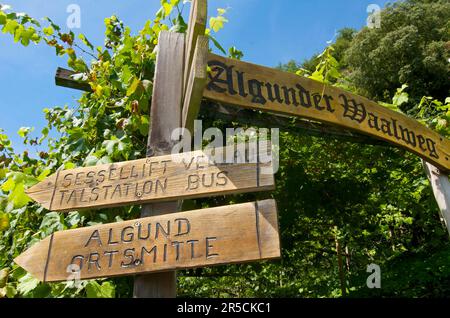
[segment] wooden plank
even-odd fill
[[[399,146],[421,157],[444,171],[450,171],[450,141],[405,115],[393,111],[379,105],[365,98],[347,92],[291,73],[226,58],[210,53],[208,59],[208,64],[211,69],[203,97],[219,102],[235,105],[242,107],[301,117],[336,125],[378,138]]]
[[[184,98],[183,115],[182,113],[183,123],[183,127],[193,133],[194,126],[194,122],[198,115],[203,96],[203,92],[206,85],[207,77],[207,63],[208,45],[209,39],[205,36],[198,36],[191,70],[188,79],[186,91]]]
[[[67,211],[110,207],[185,199],[270,190],[274,190],[274,175],[262,173],[262,168],[270,168],[272,163],[258,163],[257,153],[242,154],[232,146],[225,148],[218,148],[213,156],[207,151],[197,151],[110,164],[59,171],[26,191],[29,196],[48,210],[57,211]],[[266,152],[268,148],[259,150]],[[239,160],[242,156],[246,160]]]
[[[200,36],[204,36],[205,34],[207,19],[207,0],[193,0],[191,4],[190,15],[188,27],[186,34],[185,57],[184,82],[184,90],[186,92],[189,79],[191,73],[191,69],[194,57],[194,53],[196,48],[197,38]]]
[[[274,200],[261,201],[151,217],[128,221],[57,232],[36,244],[15,259],[15,262],[41,281],[45,282],[66,281],[69,276],[68,268],[77,268],[80,279],[89,279],[174,270],[279,258],[280,250],[276,204]]]
[[[435,197],[437,203],[440,210],[440,216],[443,223],[446,227],[450,236],[450,184],[449,177],[441,172],[438,168],[435,167],[431,164],[423,161],[423,164]]]
[[[200,116],[215,119],[220,119],[231,122],[235,121],[245,124],[268,128],[278,128],[284,131],[288,131],[295,134],[306,134],[316,136],[327,136],[346,141],[364,144],[388,146],[394,146],[385,141],[374,137],[347,130],[337,126],[312,121],[299,118],[294,123],[291,116],[280,116],[280,114],[265,114],[262,116],[251,109],[245,109],[210,101],[200,106]],[[66,81],[72,81],[70,84],[72,89],[85,90],[82,86],[78,85],[78,82],[70,78],[64,77]],[[75,74],[75,72],[66,69],[62,69],[67,74]],[[56,77],[60,76],[57,73]]]
[[[55,82],[57,86],[60,86],[90,92],[92,92],[92,90],[89,84],[89,83],[84,82],[80,81],[77,81],[71,77],[76,73],[70,70],[65,69],[61,68],[58,68],[55,75]]]
[[[183,74],[184,66],[184,54],[185,40],[184,35],[162,31],[159,36],[158,52],[155,69],[148,142],[147,157],[166,155],[170,153],[173,146],[171,135],[172,131],[181,126],[181,112],[183,93],[183,79],[179,74]],[[134,282],[133,298],[172,298],[176,297],[176,271],[159,273],[144,275],[136,275]],[[173,201],[169,202],[149,204],[143,206],[141,212],[141,217],[147,217],[180,211],[181,201]]]

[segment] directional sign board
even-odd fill
[[[211,70],[204,93],[204,97],[215,101],[255,109],[287,115],[297,116],[328,123],[347,128],[376,137],[402,147],[412,152],[445,171],[450,171],[450,141],[405,115],[391,110],[365,98],[347,92],[294,74],[209,54],[208,59],[208,65]]]
[[[27,193],[30,197],[48,209],[54,211],[67,211],[81,209],[107,207],[145,203],[155,201],[166,201],[176,199],[196,198],[206,196],[220,195],[270,190],[274,190],[274,176],[269,172],[272,166],[271,162],[261,163],[259,155],[262,149],[267,152],[267,148],[259,148],[259,153],[253,152],[244,154],[245,148],[241,153],[233,147],[216,149],[214,154],[199,151],[96,166],[59,171],[38,184],[30,188]]]
[[[274,199],[256,202],[164,215],[117,223],[89,227],[72,230],[57,232],[36,244],[15,259],[15,262],[41,281],[47,282],[71,280],[75,278],[86,279],[165,271],[179,269],[279,258],[280,254],[276,204]]]

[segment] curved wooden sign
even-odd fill
[[[204,91],[204,97],[211,100],[253,109],[306,118],[336,125],[357,131],[390,142],[418,155],[446,172],[450,171],[450,141],[424,126],[415,120],[404,115],[393,111],[365,98],[291,73],[226,58],[213,54],[208,55],[208,65],[210,69],[207,85]]]

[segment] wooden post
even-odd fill
[[[448,176],[444,174],[437,168],[429,163],[423,161],[424,167],[432,188],[434,195],[439,207],[441,219],[447,228],[450,236],[450,184]]]
[[[183,90],[183,80],[182,76],[184,67],[183,63],[184,59],[184,34],[174,33],[163,31],[159,35],[158,52],[155,74],[151,110],[151,118],[147,157],[170,154],[172,147],[171,134],[174,129],[181,127],[181,109]],[[136,276],[135,280],[133,297],[138,298],[172,298],[176,297],[176,271]],[[145,205],[142,209],[141,214],[142,217],[154,216],[178,211],[180,207],[179,201]]]
[[[183,91],[185,94],[189,80],[189,77],[191,73],[191,69],[195,54],[194,53],[196,49],[197,43],[197,38],[200,36],[204,36],[206,27],[207,13],[207,0],[193,0],[191,4],[190,14],[188,28],[186,34],[185,43],[185,58],[184,73],[182,73],[184,77],[184,89]],[[205,63],[206,65],[206,56],[205,58]]]
[[[182,120],[183,128],[185,128],[192,133],[194,132],[194,122],[197,118],[199,113],[204,89],[206,85],[207,77],[207,59],[209,39],[205,36],[198,36],[191,67],[191,73],[187,76],[186,91],[183,104]]]

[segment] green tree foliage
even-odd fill
[[[395,90],[403,84],[408,84],[412,102],[409,106],[420,101],[423,96],[433,96],[441,101],[448,96],[450,88],[450,65],[448,61],[450,57],[450,3],[446,0],[438,1],[403,1],[394,3],[381,12],[381,28],[363,28],[355,37],[346,53],[346,58],[353,83],[359,88],[364,95],[379,100],[387,100],[393,97]]]

